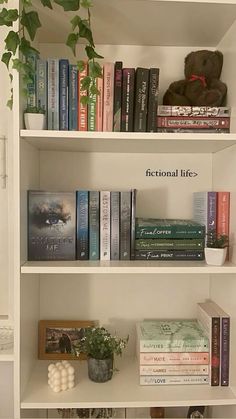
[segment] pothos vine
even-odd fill
[[[5,26],[10,29],[5,39],[5,49],[2,55],[1,60],[8,68],[11,83],[13,79],[13,74],[12,69],[16,69],[21,76],[23,86],[22,90],[23,94],[27,95],[27,84],[32,82],[34,75],[34,70],[28,58],[33,53],[39,55],[39,51],[32,45],[37,33],[38,29],[42,26],[39,13],[35,9],[33,0],[21,0],[20,5],[20,11],[17,9],[12,9],[5,7],[9,0],[0,0],[0,26]],[[63,8],[64,12],[76,12],[75,16],[71,19],[71,30],[65,41],[66,45],[72,50],[74,56],[76,57],[76,46],[80,39],[85,39],[85,50],[89,70],[89,74],[82,79],[80,89],[88,94],[81,96],[81,102],[86,105],[92,96],[100,94],[95,84],[98,77],[102,77],[102,69],[97,59],[104,58],[96,52],[91,26],[91,16],[92,0],[38,0],[43,6],[52,10],[56,4]],[[85,68],[85,61],[77,61],[78,70],[81,71]],[[85,9],[87,14],[87,18],[82,18],[79,14],[80,9]],[[7,104],[11,109],[13,102],[13,90],[11,87],[11,97]],[[14,23],[19,22],[18,29],[14,31]]]

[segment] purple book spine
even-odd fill
[[[217,209],[217,192],[211,192],[208,192],[208,204],[207,209],[208,207],[207,222],[207,231],[208,233],[212,232],[214,234],[216,231]]]
[[[230,318],[228,317],[224,317],[222,318],[221,329],[222,327],[221,334],[221,386],[228,386],[229,384],[229,362],[230,342]]]

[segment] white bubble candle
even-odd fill
[[[56,364],[51,363],[48,367],[48,384],[54,392],[67,391],[65,390],[72,389],[75,385],[75,370],[73,366],[67,361],[63,361],[55,363]]]

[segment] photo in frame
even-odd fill
[[[40,320],[39,323],[39,351],[38,355],[39,359],[57,360],[72,360],[85,359],[87,358],[85,354],[81,353],[79,357],[75,355],[73,351],[73,347],[83,338],[84,334],[84,330],[89,327],[93,327],[97,325],[97,321],[81,320],[60,320]]]

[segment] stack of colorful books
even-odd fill
[[[230,107],[218,107],[196,106],[168,106],[162,105],[158,107],[157,125],[159,132],[189,132],[230,133]]]
[[[204,248],[205,226],[197,222],[190,220],[168,219],[154,219],[136,218],[135,237],[135,259],[140,260],[204,260]]]
[[[180,384],[209,384],[209,340],[204,330],[199,323],[197,319],[163,320],[156,319],[154,320],[148,320],[137,323],[136,327],[137,333],[137,356],[139,361],[140,385],[157,385]]]

